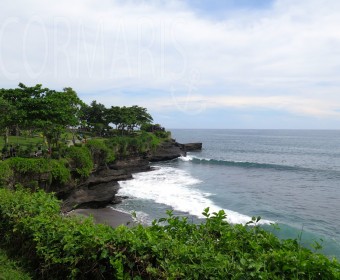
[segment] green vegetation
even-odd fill
[[[280,240],[257,225],[258,219],[252,219],[253,226],[231,225],[226,222],[224,212],[209,214],[208,208],[203,212],[207,219],[201,224],[188,223],[187,218],[174,217],[170,211],[168,217],[154,222],[150,227],[137,226],[132,228],[122,226],[116,229],[103,225],[94,225],[92,220],[66,217],[60,215],[59,203],[52,195],[40,191],[32,193],[19,188],[16,192],[0,188],[0,232],[3,237],[3,243],[12,251],[24,256],[30,261],[30,265],[38,278],[57,279],[224,279],[340,279],[340,264],[335,260],[330,260],[323,256],[301,247],[296,240]]]
[[[280,240],[272,234],[263,230],[258,224],[259,218],[253,218],[249,225],[229,225],[224,212],[210,214],[207,208],[203,213],[207,219],[201,224],[188,223],[187,218],[175,217],[169,210],[167,218],[156,220],[149,228],[141,225],[130,228],[122,226],[116,229],[103,225],[95,225],[91,219],[72,218],[60,214],[60,202],[55,197],[40,190],[41,184],[57,186],[86,179],[95,168],[122,158],[146,155],[171,136],[159,124],[152,124],[152,118],[145,108],[137,106],[108,108],[94,100],[90,105],[84,104],[70,87],[59,92],[38,86],[30,87],[21,84],[15,89],[0,89],[0,131],[4,136],[1,144],[4,161],[0,161],[0,185],[7,187],[0,189],[0,247],[10,253],[26,260],[35,278],[48,279],[271,279],[340,279],[340,263],[301,247],[297,240]],[[7,259],[4,251],[0,250],[0,279],[30,279],[15,264]]]
[[[66,156],[70,161],[71,167],[75,170],[76,170],[77,174],[82,177],[85,178],[89,176],[93,168],[93,163],[90,152],[86,147],[80,147],[72,146],[67,150],[66,155]]]
[[[7,254],[4,250],[0,249],[0,279],[3,280],[30,280],[31,278],[29,274],[23,270],[23,268],[16,262],[8,258]]]
[[[33,87],[28,87],[20,83],[17,89],[0,89],[0,107],[1,113],[4,117],[0,123],[0,127],[4,132],[4,136],[5,146],[10,142],[8,138],[12,130],[16,136],[22,130],[26,130],[30,131],[35,130],[42,132],[47,142],[49,150],[53,145],[57,145],[63,131],[69,126],[76,126],[78,123],[78,116],[79,108],[82,103],[75,92],[70,88],[65,88],[60,92],[43,87],[39,84]]]
[[[99,165],[103,165],[103,164],[112,162],[115,160],[115,156],[114,151],[107,146],[104,142],[98,139],[92,139],[94,140],[89,140],[86,144],[86,146],[89,150],[91,154],[94,163]]]
[[[142,132],[136,135],[124,136],[119,136],[108,139],[105,142],[106,146],[107,146],[114,151],[118,158],[123,158],[128,156],[132,156],[145,153],[152,151],[160,144],[163,139],[158,137],[154,134],[142,131]]]
[[[148,153],[156,148],[159,143],[167,138],[161,138],[152,133],[144,132],[132,133],[128,136],[117,136],[110,138],[102,138],[87,140],[86,143],[81,143],[68,147],[59,143],[58,148],[52,150],[51,156],[47,152],[38,157],[12,157],[0,162],[0,185],[14,186],[17,182],[34,190],[43,181],[46,187],[52,185],[62,187],[65,183],[70,183],[72,180],[76,182],[86,179],[97,166],[104,166],[105,164],[113,162],[117,158],[121,159],[131,156],[139,156]]]
[[[70,178],[70,171],[66,166],[66,162],[63,160],[57,160],[42,158],[25,158],[13,157],[6,160],[0,162],[0,177],[2,184],[10,184],[14,185],[17,183],[26,184],[24,183],[29,183],[40,180],[45,175],[50,182],[54,181],[61,184],[66,183]]]
[[[26,131],[22,131],[20,136],[8,136],[8,140],[9,144],[11,144],[15,146],[19,146],[23,150],[27,149],[27,147],[32,147],[36,149],[43,146],[44,142],[43,135],[37,135],[31,136],[33,135],[27,135]],[[5,142],[4,138],[0,138],[0,147],[4,147],[5,146]]]
[[[151,125],[152,118],[146,109],[138,106],[124,107],[115,106],[108,108],[94,100],[91,105],[87,105],[79,99],[76,92],[71,88],[64,88],[61,92],[45,88],[40,84],[30,87],[20,83],[16,89],[0,89],[0,132],[4,137],[0,141],[2,158],[7,160],[0,163],[0,184],[14,186],[17,182],[30,187],[37,187],[42,178],[44,182],[59,184],[63,185],[71,180],[77,181],[86,179],[94,168],[113,162],[116,158],[123,158],[129,156],[135,156],[141,153],[146,154],[156,147],[162,140],[170,136],[166,133],[156,135],[151,132],[138,132],[139,127]]]
[[[90,136],[107,137],[117,135],[130,135],[137,129],[144,125],[151,124],[153,120],[151,116],[145,108],[137,106],[125,107],[113,106],[107,109],[104,105],[93,101],[90,106],[82,102],[72,88],[65,88],[61,91],[51,90],[47,88],[43,88],[41,84],[32,87],[28,87],[21,83],[14,89],[0,89],[0,131],[4,137],[2,142],[3,146],[2,152],[7,157],[8,155],[9,145],[15,145],[16,151],[21,156],[28,156],[33,153],[37,148],[42,146],[46,143],[48,151],[59,151],[63,136],[68,132],[72,137],[73,144],[76,144],[77,139],[84,140]],[[18,136],[28,137],[32,140],[30,144],[25,141],[25,147],[19,151],[20,145]],[[41,134],[43,138],[33,141],[32,135]],[[13,136],[16,136],[17,143],[13,143]],[[115,126],[114,130],[111,125]]]

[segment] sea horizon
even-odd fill
[[[253,216],[260,216],[266,229],[271,230],[270,223],[277,223],[282,230],[274,233],[281,238],[298,238],[302,234],[302,243],[308,247],[315,241],[323,244],[323,253],[340,258],[340,220],[337,214],[340,210],[337,199],[340,195],[340,191],[337,185],[340,175],[340,134],[339,130],[231,129],[172,129],[172,135],[179,143],[196,142],[203,142],[203,151],[188,153],[187,157],[151,165],[156,169],[150,172],[134,174],[134,180],[121,182],[120,194],[130,197],[116,208],[127,211],[134,210],[140,215],[141,219],[149,223],[156,218],[164,217],[166,210],[173,210],[175,214],[188,216],[199,219],[204,208],[209,206],[212,211],[225,210],[231,223],[246,223]],[[333,152],[338,149],[338,153]]]

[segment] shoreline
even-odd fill
[[[143,158],[139,157],[116,161],[113,165],[108,167],[111,170],[102,171],[95,175],[96,181],[94,178],[90,183],[89,181],[87,188],[92,194],[88,196],[92,198],[96,195],[102,196],[103,188],[102,186],[100,192],[94,191],[94,187],[89,184],[95,182],[101,186],[104,181],[108,187],[114,182],[115,186],[113,198],[109,195],[114,190],[108,188],[108,197],[112,201],[116,195],[120,186],[119,181],[130,179],[130,180],[134,180],[133,174],[138,173],[142,173],[156,170],[158,169],[149,165],[154,162],[169,161],[186,155],[187,151],[196,151],[202,149],[202,143],[190,143],[182,144],[178,143],[172,138],[169,142],[164,142],[158,147],[158,151],[153,154],[148,160]],[[73,215],[89,217],[92,216],[95,223],[99,223],[108,225],[114,228],[123,225],[130,227],[136,226],[138,223],[135,221],[130,213],[126,213],[112,208],[112,204],[101,205],[103,208],[88,208],[88,205],[75,209],[67,213],[67,215]],[[79,194],[80,198],[84,198],[84,190],[86,194],[86,189],[83,189]],[[117,178],[117,175],[121,176],[120,172],[124,173],[122,178]],[[103,180],[102,176],[106,176],[109,180]],[[118,172],[120,174],[114,174]]]
[[[116,210],[109,206],[104,207],[106,208],[100,208],[96,209],[86,208],[81,209],[81,208],[73,210],[66,215],[70,216],[74,216],[93,217],[94,222],[98,224],[104,224],[112,227],[115,228],[121,225],[127,226],[128,227],[132,227],[138,224],[135,222],[130,214],[120,211]]]

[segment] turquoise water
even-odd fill
[[[206,207],[210,207],[213,212],[224,208],[231,223],[244,223],[250,220],[250,216],[261,216],[264,227],[272,230],[270,223],[276,222],[281,229],[275,233],[282,238],[298,238],[302,244],[308,246],[316,241],[323,246],[322,252],[330,256],[340,257],[340,131],[263,130],[172,130],[172,136],[179,142],[203,142],[203,151],[189,153],[187,157],[156,164],[154,171],[134,175],[134,180],[122,182],[120,193],[129,196],[118,208],[127,211],[135,210],[140,219],[146,222],[164,216],[166,209],[173,209],[177,215],[188,215],[194,220],[202,217],[201,212]]]

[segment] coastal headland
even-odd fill
[[[133,221],[131,215],[112,209],[109,205],[120,203],[124,198],[117,196],[119,185],[118,181],[134,179],[132,173],[151,171],[150,162],[165,161],[174,159],[181,156],[185,156],[187,151],[196,151],[202,149],[202,143],[197,143],[181,144],[172,139],[163,143],[154,151],[146,156],[138,156],[121,160],[117,160],[112,164],[104,166],[100,166],[90,175],[88,179],[71,190],[66,185],[65,190],[60,190],[57,196],[63,199],[63,211],[86,216],[93,216],[95,222],[107,224],[114,227],[122,224],[127,225],[133,225]]]
[[[202,149],[202,143],[181,144],[172,139],[171,133],[158,124],[153,124],[153,119],[146,109],[136,105],[129,107],[112,106],[108,108],[94,100],[89,106],[81,101],[72,88],[65,88],[61,91],[50,90],[39,84],[31,88],[20,83],[16,89],[0,89],[0,106],[3,112],[0,124],[3,133],[0,167],[0,247],[24,261],[35,279],[226,279],[241,279],[248,275],[252,279],[340,279],[340,267],[338,262],[305,248],[296,240],[281,240],[258,225],[262,217],[253,217],[245,225],[228,223],[225,210],[211,211],[207,206],[201,213],[205,218],[198,224],[189,221],[187,217],[176,216],[171,210],[166,210],[166,217],[154,220],[150,226],[135,223],[129,214],[113,211],[108,205],[121,202],[124,197],[118,197],[119,182],[132,179],[135,172],[147,172],[151,170],[150,162],[168,161],[185,155],[189,151]],[[142,184],[134,193],[144,190]],[[94,218],[82,218],[90,215]]]

